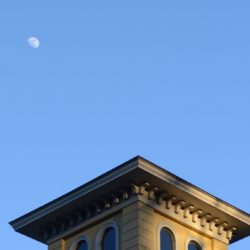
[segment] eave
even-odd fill
[[[173,195],[178,198],[170,202],[172,205],[180,208],[182,212],[189,207],[195,207],[188,212],[193,216],[199,210],[203,211],[198,216],[200,220],[205,218],[205,222],[211,224],[215,221],[214,225],[218,231],[220,226],[223,232],[232,232],[233,237],[229,239],[231,243],[250,235],[250,215],[243,211],[206,192],[199,188],[141,157],[138,156],[111,170],[89,182],[60,197],[37,209],[10,222],[11,225],[16,231],[41,242],[46,243],[52,238],[59,234],[66,233],[73,228],[84,222],[85,224],[89,219],[106,210],[119,204],[135,195],[146,196],[148,200],[152,195],[156,205],[159,206],[159,199],[161,198],[168,203],[169,195]],[[143,189],[145,190],[145,194],[141,193]],[[137,186],[137,190],[133,189]]]

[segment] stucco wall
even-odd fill
[[[97,250],[99,249],[102,233],[108,225],[112,225],[116,227],[115,229],[119,234],[118,246],[120,250],[135,250],[139,249],[150,250],[160,250],[160,231],[162,227],[166,227],[173,233],[176,244],[176,250],[188,250],[188,243],[192,240],[200,244],[203,250],[227,250],[228,246],[224,243],[206,236],[205,233],[201,233],[186,227],[175,221],[159,213],[154,211],[154,209],[144,204],[143,202],[138,201],[125,207],[118,213],[112,215],[107,218],[95,222],[83,228],[76,233],[49,245],[49,250],[73,250],[77,242],[81,239],[85,239],[89,242],[90,250]]]

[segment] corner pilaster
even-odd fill
[[[129,206],[124,208],[122,212],[122,225],[121,232],[122,230],[121,237],[121,250],[153,250],[155,245],[153,240],[154,238],[153,212],[153,209],[143,203],[138,201]]]
[[[48,245],[48,250],[65,250],[65,241],[62,239],[59,240]]]
[[[218,240],[214,239],[212,239],[212,250],[228,250],[228,245]]]

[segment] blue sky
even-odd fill
[[[250,141],[250,14],[250,1],[214,1],[130,1],[47,1],[25,1],[2,0],[0,11],[0,141],[1,191],[0,222],[2,245],[3,249],[43,250],[46,246],[14,232],[7,223],[11,220],[57,197],[138,154],[148,159],[226,201],[246,211],[250,211],[249,191]],[[249,250],[250,237],[230,246],[230,250]],[[28,46],[27,40],[31,35],[40,38],[40,47],[34,50]]]

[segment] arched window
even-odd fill
[[[168,229],[164,227],[163,227],[160,232],[160,250],[174,250],[174,238],[172,232]]]
[[[202,250],[199,244],[194,241],[191,241],[188,246],[188,250]]]
[[[104,232],[102,242],[102,250],[116,250],[116,239],[115,230],[114,228],[110,226],[111,227],[106,228],[106,230]]]
[[[77,244],[75,249],[78,250],[88,250],[88,245],[86,241],[84,240],[80,240]]]

